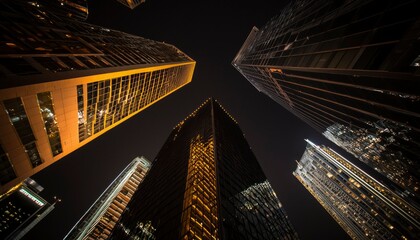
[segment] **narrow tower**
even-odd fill
[[[137,157],[124,169],[95,202],[81,218],[65,237],[66,240],[103,239],[107,239],[118,221],[121,215],[134,193],[145,177],[151,166],[150,162],[143,157]]]

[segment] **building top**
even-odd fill
[[[153,162],[153,166],[144,181],[135,194],[112,233],[111,239],[139,238],[144,239],[168,239],[172,238],[187,239],[298,239],[297,235],[251,149],[237,123],[215,99],[209,98],[172,130]]]
[[[236,120],[230,115],[218,101],[212,97],[211,97],[207,99],[196,109],[183,120],[176,125],[173,129],[179,128],[189,119],[195,116],[197,112],[201,110],[202,108],[208,104],[217,104],[226,114],[231,120],[237,124],[238,124]]]
[[[126,6],[130,8],[130,9],[134,9],[135,8],[141,4],[147,2],[144,0],[117,0],[117,1]]]

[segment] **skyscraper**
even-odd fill
[[[174,46],[79,21],[78,18],[68,17],[64,12],[69,8],[57,9],[61,5],[54,1],[8,1],[0,1],[1,22],[0,27],[3,37],[0,54],[0,151],[1,160],[0,171],[8,174],[1,177],[0,192],[4,192],[20,182],[111,129],[191,81],[195,62]],[[64,1],[67,5],[73,1]]]
[[[175,127],[155,159],[152,168],[136,192],[113,232],[110,239],[266,239],[297,239],[297,235],[289,221],[285,212],[270,184],[267,180],[236,121],[213,99],[209,99]]]
[[[40,185],[33,180],[28,178],[19,185],[12,189],[8,192],[0,196],[0,239],[9,240],[15,240],[20,239],[40,221],[54,209],[56,201],[52,204],[48,203],[45,199],[38,195],[43,189]]]
[[[420,235],[420,212],[419,208],[411,203],[406,201],[374,178],[328,147],[322,146],[318,146],[307,140],[308,145],[298,165],[297,169],[293,173],[296,177],[345,231],[354,239],[419,239]]]
[[[150,162],[143,157],[137,157],[126,167],[108,187],[89,209],[76,224],[65,237],[65,239],[107,239],[111,232],[134,193],[145,177],[151,166]]]
[[[141,4],[145,2],[145,0],[117,0],[117,1],[130,8],[130,9],[134,9],[135,8]]]
[[[394,1],[364,0],[347,1],[317,0],[299,0],[293,2],[261,29],[254,27],[233,61],[233,66],[259,90],[271,98],[341,147],[378,171],[412,194],[420,196],[420,111],[420,91],[418,87],[420,82],[419,15],[417,10],[420,6],[419,1],[411,0]]]

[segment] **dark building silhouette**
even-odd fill
[[[0,196],[0,239],[9,240],[16,240],[20,239],[36,225],[40,221],[53,210],[58,199],[52,204],[51,204],[44,199],[38,194],[44,189],[40,185],[33,180],[29,178],[6,193]]]
[[[86,1],[46,1],[19,1],[8,0],[0,2],[0,33],[0,147],[1,165],[0,193],[3,193],[20,182],[103,134],[114,127],[189,83],[192,79],[195,61],[172,45],[82,22],[87,15]]]
[[[267,180],[236,121],[214,100],[209,99],[175,127],[155,159],[151,169],[134,195],[109,239],[248,239],[298,239],[297,235],[289,221],[285,212],[270,184]]]
[[[296,177],[303,185],[316,199],[343,229],[348,233],[351,238],[360,240],[363,239],[419,239],[420,235],[420,211],[417,207],[406,201],[366,172],[356,166],[330,148],[323,146],[318,146],[306,139],[308,144],[304,153],[298,164],[297,168],[293,173]]]
[[[338,145],[394,182],[412,196],[420,194],[420,111],[420,56],[420,18],[418,12],[420,5],[417,0],[387,1],[372,0],[336,1],[297,0],[286,7],[279,16],[272,19],[260,29],[254,27],[232,63],[234,67],[260,91],[267,95]]]

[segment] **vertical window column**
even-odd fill
[[[38,93],[37,96],[38,101],[40,110],[45,128],[49,141],[53,156],[55,156],[62,153],[62,148],[58,124],[56,118],[52,100],[51,92],[44,92],[42,93]]]
[[[14,98],[12,99],[4,100],[3,103],[10,120],[16,131],[18,135],[29,158],[31,164],[33,168],[39,165],[43,162],[40,156],[35,142],[36,140],[32,130],[23,105],[21,98]]]
[[[83,87],[83,85],[78,85],[77,88],[77,92],[78,110],[78,118],[79,136],[79,142],[82,142],[85,138],[86,140],[86,125],[84,109]]]

